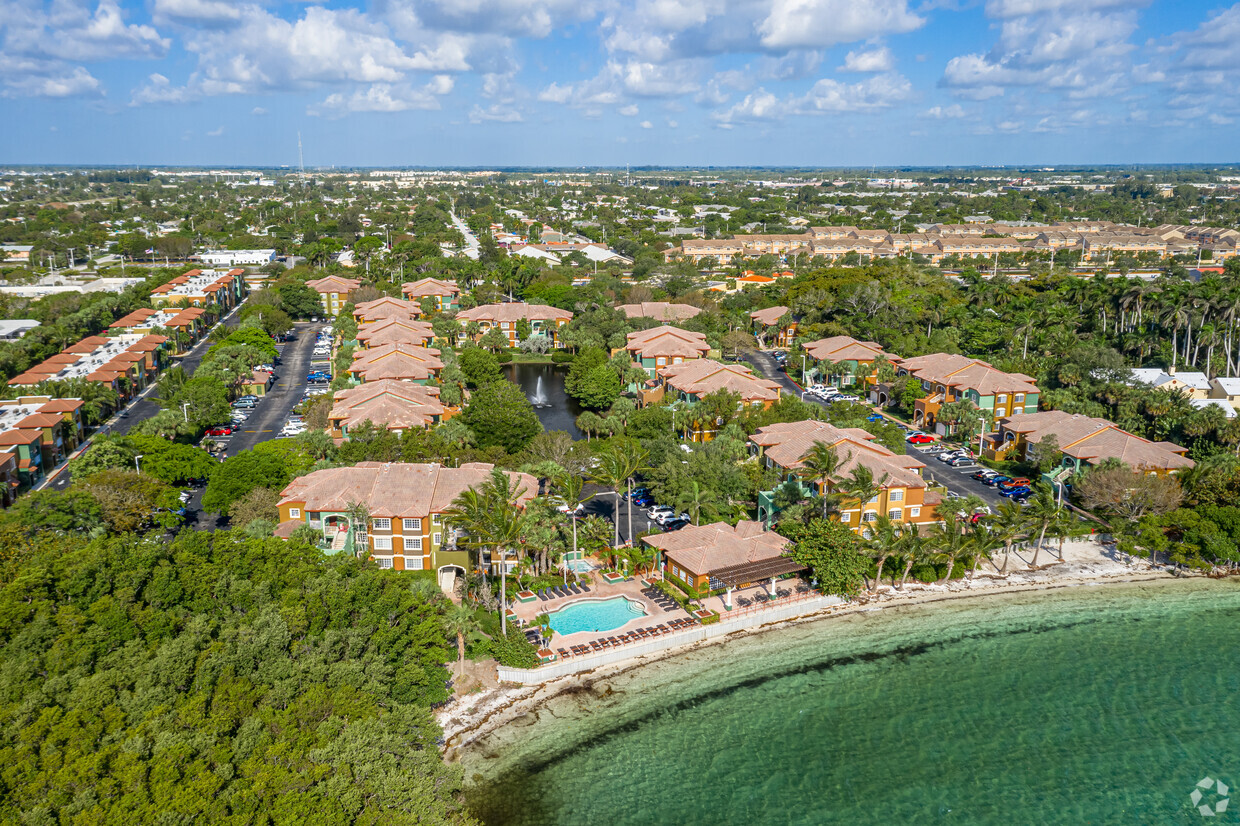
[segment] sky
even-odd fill
[[[306,166],[805,166],[1196,163],[1237,162],[1240,68],[1240,7],[1189,0],[450,0],[374,0],[367,2],[264,0],[0,0],[0,164],[297,166],[299,132]]]

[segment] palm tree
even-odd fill
[[[465,490],[455,499],[445,515],[451,527],[467,532],[466,544],[479,549],[480,559],[483,549],[500,556],[501,599],[500,614],[502,632],[506,637],[506,581],[507,577],[506,560],[509,549],[521,539],[525,528],[527,516],[520,502],[521,492],[507,473],[496,468],[485,482],[477,488]]]
[[[949,581],[954,570],[954,564],[958,557],[969,549],[970,541],[967,535],[961,529],[960,521],[956,515],[950,511],[942,515],[942,521],[934,526],[931,536],[932,545],[935,549],[932,553],[935,558],[947,562],[947,571],[936,584],[942,584]]]
[[[597,457],[598,462],[592,473],[591,480],[614,490],[616,498],[616,506],[614,514],[615,546],[619,546],[620,488],[631,484],[632,477],[646,468],[645,461],[649,454],[636,441],[629,439],[610,443]],[[632,538],[631,512],[631,499],[630,498],[629,517],[629,534]]]
[[[1029,502],[1027,509],[1027,517],[1031,525],[1038,528],[1039,534],[1031,567],[1037,568],[1039,556],[1047,530],[1059,517],[1060,508],[1055,499],[1054,494],[1048,486],[1039,484],[1033,497]]]
[[[581,476],[567,472],[556,474],[552,479],[552,485],[564,501],[569,510],[569,515],[572,522],[574,560],[578,555],[577,526],[577,507],[594,495],[583,497],[582,492],[584,481]],[[565,563],[565,581],[567,582],[568,567]]]
[[[997,530],[986,524],[980,523],[974,526],[968,537],[970,543],[969,548],[972,552],[974,557],[972,566],[968,575],[971,579],[975,574],[982,558],[990,560],[993,568],[993,552],[1006,544],[1003,537]]]
[[[456,636],[458,651],[458,662],[457,677],[460,678],[462,674],[465,651],[465,639],[468,634],[477,629],[478,625],[473,612],[465,604],[453,604],[444,615],[444,625],[448,634]]]
[[[688,511],[691,520],[694,525],[700,525],[700,519],[702,510],[714,511],[713,491],[702,487],[698,481],[693,480],[678,498],[674,507],[678,510]]]
[[[850,452],[843,460],[837,452],[824,442],[819,441],[814,443],[810,449],[800,460],[803,467],[812,474],[811,479],[819,484],[822,498],[822,519],[827,519],[829,509],[833,509],[838,505],[839,499],[838,494],[828,493],[828,485],[842,463],[852,456]]]
[[[890,476],[885,472],[882,477],[876,480],[871,470],[865,465],[857,464],[850,475],[843,480],[842,488],[847,495],[856,498],[861,516],[861,523],[864,527],[865,505],[878,497]]]
[[[905,565],[898,585],[896,590],[903,590],[907,578],[913,566],[925,560],[928,555],[928,536],[921,534],[918,524],[907,524],[901,536],[901,540],[898,551],[898,556]]]
[[[868,546],[868,555],[877,562],[876,573],[870,593],[876,593],[880,584],[884,565],[888,559],[898,554],[900,549],[903,530],[901,523],[894,522],[884,514],[877,518],[871,539]]]
[[[1003,566],[999,573],[1005,576],[1012,546],[1016,538],[1023,533],[1028,522],[1024,509],[1008,499],[998,505],[996,513],[988,520],[988,525],[992,532],[1003,540],[1004,560]]]

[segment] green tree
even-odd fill
[[[459,366],[469,387],[478,388],[496,381],[501,381],[503,377],[497,360],[494,354],[487,350],[471,346],[462,351],[459,358]]]
[[[262,487],[280,490],[291,480],[292,476],[284,461],[279,456],[255,451],[246,451],[226,460],[212,475],[202,499],[203,510],[228,515],[232,505],[254,489]]]
[[[118,469],[100,471],[80,483],[83,490],[98,502],[105,523],[112,532],[119,533],[133,532],[155,525],[170,527],[178,521],[169,512],[180,505],[175,489],[151,475]]]
[[[510,382],[501,381],[488,384],[475,391],[465,405],[461,418],[474,434],[477,446],[482,448],[498,446],[514,454],[522,449],[543,429],[533,408],[518,386]]]
[[[825,593],[850,598],[860,593],[868,561],[860,548],[860,540],[850,529],[836,521],[813,519],[808,524],[796,523],[781,524],[781,529],[793,544],[791,556],[797,562],[809,567],[821,590]]]
[[[582,407],[594,410],[601,410],[610,408],[620,396],[623,389],[620,378],[610,365],[602,364],[590,369],[577,385],[576,398]]]
[[[478,341],[479,346],[495,352],[505,351],[509,348],[510,342],[506,333],[497,327],[491,327]]]

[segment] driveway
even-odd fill
[[[961,467],[952,467],[938,460],[930,451],[935,445],[921,446],[908,445],[908,452],[912,455],[917,456],[927,465],[922,475],[928,482],[934,482],[963,497],[971,494],[980,498],[993,509],[999,503],[1004,501],[995,488],[985,485],[969,476],[983,467],[972,463]]]

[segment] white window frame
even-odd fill
[[[904,497],[904,489],[893,489],[888,492],[888,496],[889,502],[899,501],[903,501]]]
[[[910,518],[919,517],[921,508],[918,506],[910,506],[908,510],[908,514]]]
[[[442,544],[442,533],[433,533],[432,543],[434,546],[438,546]]]
[[[393,557],[378,557],[376,561],[380,569],[393,569]]]
[[[391,522],[390,518],[373,518],[373,531],[387,530],[391,530]]]
[[[862,523],[870,523],[875,522],[878,516],[877,511],[865,511],[862,516]]]
[[[892,521],[902,521],[902,508],[894,508],[889,510],[887,516]]]
[[[431,519],[433,525],[440,525],[442,521],[441,514],[436,513],[432,515],[432,521]]]
[[[374,551],[392,551],[392,539],[390,536],[384,537],[375,536],[374,539]]]
[[[405,556],[405,570],[423,570],[424,568],[423,561],[424,563],[423,557],[419,556]]]
[[[406,552],[411,551],[416,551],[421,553],[422,549],[422,537],[419,536],[415,537],[408,536],[404,537],[403,548]]]
[[[290,508],[289,513],[290,519],[296,519],[300,518],[301,514],[301,510],[298,508]]]
[[[421,533],[421,518],[403,518],[403,529],[407,532],[413,531],[411,532]]]

